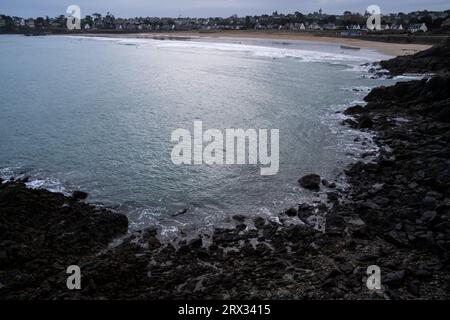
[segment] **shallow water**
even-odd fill
[[[379,60],[382,56],[368,50],[347,52],[334,45],[300,43],[288,44],[263,41],[237,42],[146,40],[69,37],[40,37],[0,36],[0,73],[2,77],[0,92],[0,174],[4,177],[26,175],[33,177],[29,187],[45,187],[55,191],[69,192],[80,188],[90,194],[89,201],[127,213],[133,229],[158,224],[168,236],[180,229],[203,229],[227,220],[233,214],[276,216],[279,210],[315,196],[297,187],[297,179],[302,175],[314,172],[332,181],[363,149],[352,141],[358,133],[338,124],[343,116],[335,112],[363,98],[371,88],[389,81],[366,78],[366,69],[359,67],[362,63]],[[280,129],[280,170],[276,176],[260,176],[258,166],[175,166],[171,160],[171,134],[177,127],[193,131],[193,120],[202,120],[204,129],[249,128]],[[186,213],[177,217],[171,216],[185,208],[190,208]]]

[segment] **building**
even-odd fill
[[[332,23],[327,23],[329,24],[326,24],[322,27],[326,30],[336,30],[337,28],[336,24]]]
[[[420,31],[425,32],[429,31],[425,23],[421,23],[423,24],[413,24],[409,26],[408,31],[412,33],[415,33]]]
[[[448,19],[444,20],[441,26],[443,28],[450,28],[450,18],[446,18]]]
[[[23,18],[17,17],[13,17],[13,23],[15,27],[24,27],[25,25],[25,20]]]
[[[308,29],[315,30],[322,30],[322,27],[316,22],[311,23],[308,27]]]
[[[34,19],[30,18],[26,20],[25,23],[26,27],[31,28],[35,28],[35,24]]]

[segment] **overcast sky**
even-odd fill
[[[322,8],[325,13],[341,13],[346,10],[364,12],[368,5],[375,4],[379,5],[384,13],[391,12],[409,12],[417,10],[450,10],[450,0],[321,0],[68,0],[0,0],[0,13],[24,17],[51,16],[64,14],[68,5],[76,4],[82,8],[82,16],[96,12],[104,14],[109,11],[116,16],[128,17],[145,16],[169,16],[173,17],[182,16],[200,17],[221,16],[225,17],[233,14],[248,15],[271,13],[276,10],[285,13],[299,11],[306,13],[316,11]]]

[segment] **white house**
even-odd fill
[[[322,27],[316,22],[314,22],[308,26],[308,29],[317,30],[322,30]]]
[[[32,18],[30,18],[26,20],[25,23],[28,28],[35,28],[35,26],[34,19]]]
[[[90,28],[91,28],[89,24],[85,24],[84,26],[84,30],[90,30]]]
[[[301,30],[306,30],[306,28],[304,24],[305,23],[301,23],[300,27],[298,28]]]
[[[419,32],[419,31],[426,32],[428,31],[428,29],[425,23],[421,23],[423,24],[413,24],[409,26],[408,30],[412,33]]]
[[[336,30],[337,28],[337,26],[333,23],[330,23],[326,24],[322,27],[326,30]]]

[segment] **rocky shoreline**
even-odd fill
[[[82,194],[67,197],[42,190],[28,190],[22,180],[0,183],[0,299],[450,299],[450,76],[448,62],[450,48],[448,42],[426,52],[380,64],[394,74],[420,72],[437,73],[429,79],[397,83],[393,86],[374,89],[365,99],[368,105],[351,107],[344,112],[350,117],[344,124],[364,130],[374,130],[381,151],[373,161],[353,163],[345,172],[351,188],[347,191],[337,190],[333,184],[312,175],[299,180],[302,186],[314,190],[321,188],[327,191],[328,203],[302,204],[279,215],[281,224],[259,218],[234,216],[235,229],[216,229],[211,237],[203,236],[194,239],[182,240],[176,245],[161,243],[157,237],[157,229],[150,228],[127,235],[127,219],[123,215],[92,207],[77,200]],[[73,264],[79,265],[82,273],[82,290],[69,291],[66,287],[66,267]],[[381,270],[382,290],[371,291],[366,288],[367,268],[377,264]]]

